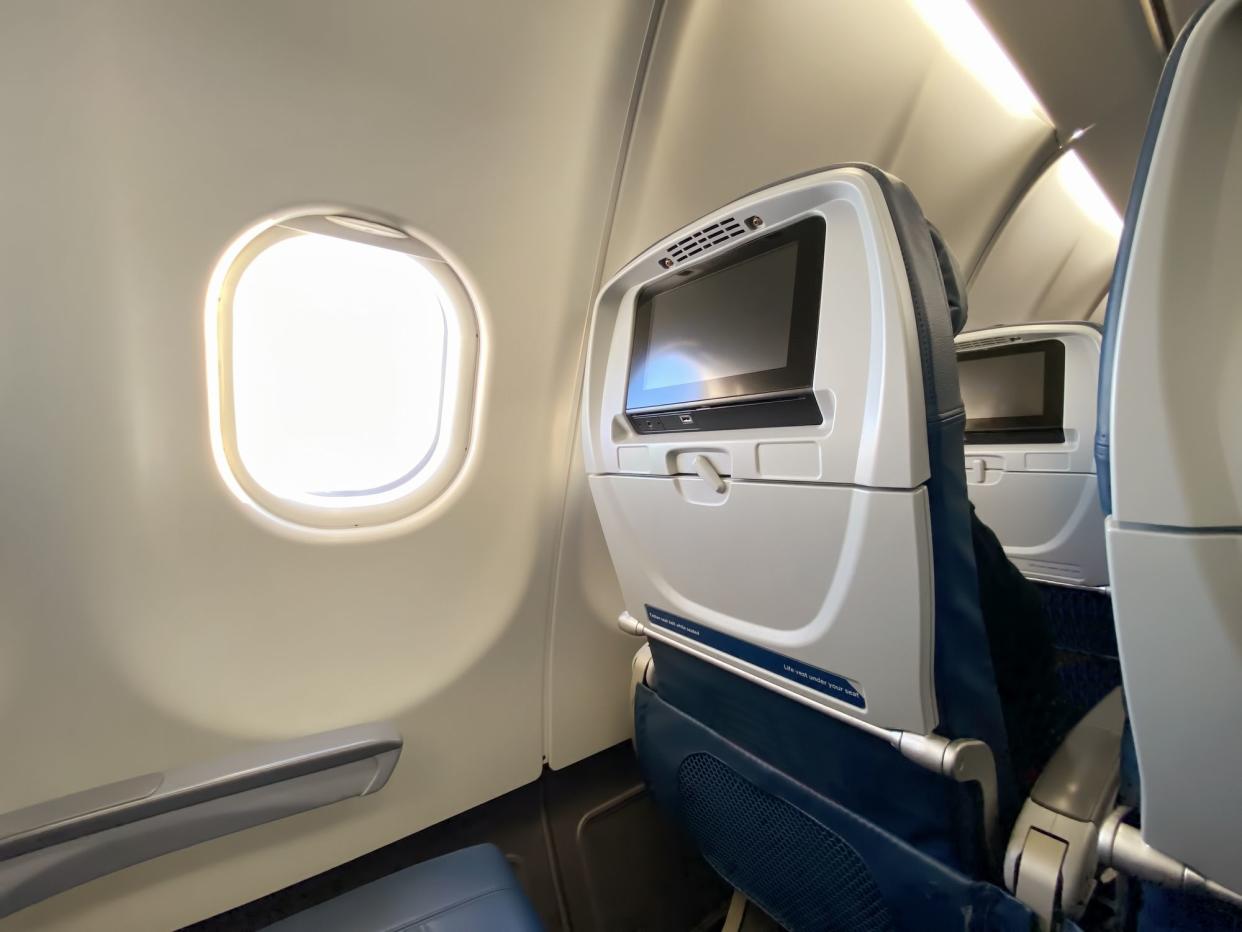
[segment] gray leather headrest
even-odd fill
[[[939,265],[948,305],[953,334],[957,335],[965,328],[968,315],[968,308],[966,286],[959,267],[953,255],[943,237],[935,226],[929,223],[931,237]]]

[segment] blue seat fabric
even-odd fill
[[[1051,623],[1056,654],[1056,673],[1063,696],[1075,720],[1079,719],[1122,682],[1111,597],[1108,593],[1041,584],[1039,589],[1047,615]]]
[[[780,730],[764,737],[761,714],[747,719],[754,729],[747,736],[759,750],[755,754],[665,701],[663,684],[686,680],[688,689],[711,687],[710,699],[723,699],[731,704],[722,714],[727,722],[744,713],[751,701],[780,696],[745,682],[736,696],[712,687],[710,678],[697,675],[715,669],[679,651],[661,650],[656,665],[661,682],[660,694],[640,685],[636,692],[635,719],[639,756],[650,792],[696,839],[711,866],[790,932],[884,932],[890,930],[1030,932],[1035,917],[997,885],[972,879],[942,863],[939,827],[926,815],[943,796],[931,773],[924,785],[907,787],[920,798],[886,797],[880,792],[864,793],[868,779],[846,782],[860,793],[852,796],[847,807],[802,781],[827,771],[829,783],[849,775],[857,753],[876,740],[846,728],[840,742],[822,743],[822,734],[799,732],[800,721],[773,720]],[[921,836],[922,850],[873,824],[888,806],[908,832]],[[812,710],[797,706],[809,716],[825,718]],[[767,758],[776,752],[778,765]]]
[[[499,848],[486,844],[470,847],[409,867],[294,915],[269,927],[274,932],[408,932],[479,932],[483,930],[503,930],[507,932],[541,932],[543,927]]]
[[[1172,890],[1145,882],[1137,885],[1137,906],[1134,929],[1144,932],[1242,932],[1242,912],[1226,903],[1203,895]]]
[[[1008,736],[1015,779],[1022,796],[1027,795],[1046,764],[1074,724],[1091,706],[1075,713],[1058,680],[1058,654],[1054,641],[1054,625],[1039,589],[1010,562],[997,535],[980,520],[971,506],[971,519],[974,554],[978,571],[979,597]]]

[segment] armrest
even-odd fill
[[[59,798],[0,815],[0,917],[76,885],[142,861],[219,836],[382,788],[395,767],[403,740],[390,724],[367,724],[259,746],[220,759],[136,777]]]
[[[1125,714],[1120,688],[1113,690],[1076,725],[1049,762],[1019,814],[1005,855],[1004,880],[1011,891],[1039,915],[1042,929],[1051,929],[1061,915],[1079,916],[1094,890],[1098,861],[1098,838],[1101,826],[1113,810],[1120,780],[1120,753]]]
[[[1125,716],[1120,687],[1111,692],[1087,714],[1069,734],[1047,765],[1031,792],[1030,799],[1049,810],[1080,821],[1099,823],[1112,809],[1118,788],[1120,772],[1120,752]]]

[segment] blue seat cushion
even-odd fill
[[[543,927],[501,851],[493,845],[485,844],[470,847],[406,868],[292,916],[269,927],[274,932],[335,932],[346,929],[356,932],[476,932],[487,928],[509,932],[541,932]]]
[[[1008,739],[1011,765],[1022,797],[1027,795],[1055,750],[1084,711],[1076,716],[1067,701],[1057,675],[1057,655],[1054,647],[1053,626],[1038,588],[1010,562],[997,535],[978,518],[972,503],[970,512],[972,543],[978,577],[979,600]]]
[[[1147,882],[1141,882],[1137,884],[1140,902],[1135,928],[1139,932],[1166,932],[1173,929],[1179,932],[1242,932],[1242,911],[1224,902],[1197,893],[1169,890]]]

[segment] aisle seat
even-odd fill
[[[501,851],[489,843],[464,849],[409,867],[343,894],[270,926],[271,932],[337,932],[344,929],[360,932],[474,932],[478,930],[504,930],[508,932],[541,932],[543,927]]]

